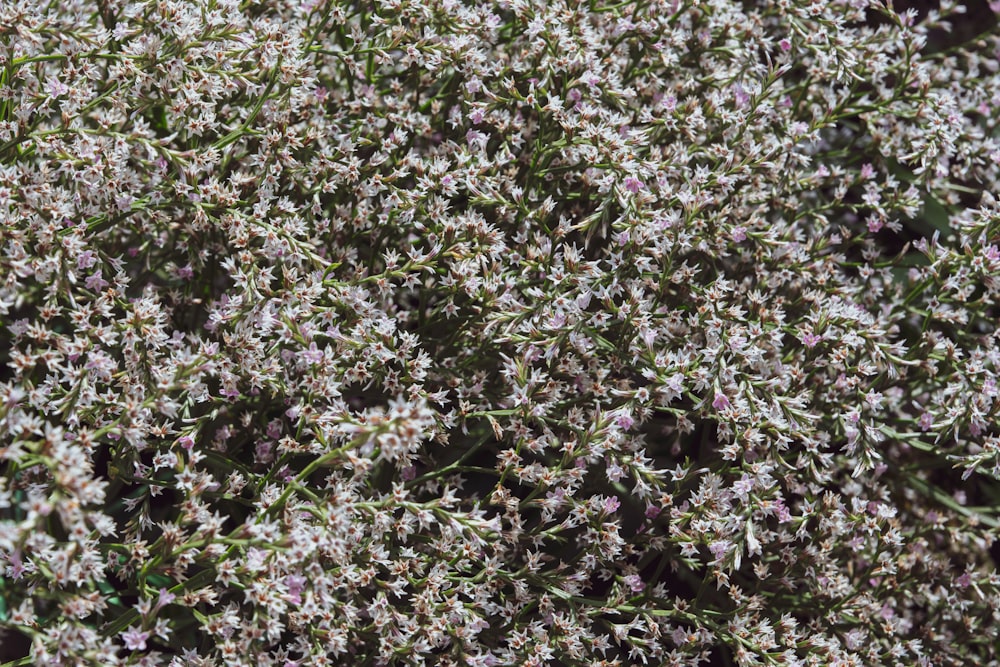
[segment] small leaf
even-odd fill
[[[923,218],[937,230],[944,234],[950,233],[950,215],[943,205],[939,202],[931,195],[927,195],[924,204]]]

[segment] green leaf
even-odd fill
[[[944,206],[936,199],[932,195],[928,194],[925,199],[923,214],[923,219],[943,234],[948,234],[950,231],[950,215]]]
[[[163,105],[157,105],[151,109],[152,125],[156,130],[163,133],[167,133],[168,129],[166,110]]]

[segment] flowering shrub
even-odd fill
[[[0,2],[0,622],[8,665],[995,665],[1000,582],[989,554],[1000,523],[1000,352],[999,41],[994,19],[949,33],[964,8],[947,3],[923,15],[864,0],[698,0],[292,1],[181,0]]]

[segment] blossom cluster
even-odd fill
[[[993,13],[969,22],[966,7],[944,0],[932,11],[901,10],[878,0],[479,0],[71,0],[0,3],[0,655],[7,665],[272,666],[999,665],[1000,581],[992,555],[1000,526],[1000,127],[1000,36]]]

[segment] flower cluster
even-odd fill
[[[1000,581],[992,556],[1000,527],[1000,75],[1000,32],[991,10],[942,1],[933,11],[901,10],[876,0],[590,0],[263,0],[38,0],[0,4],[0,659],[11,665],[311,666],[334,665],[779,665],[999,665]]]

